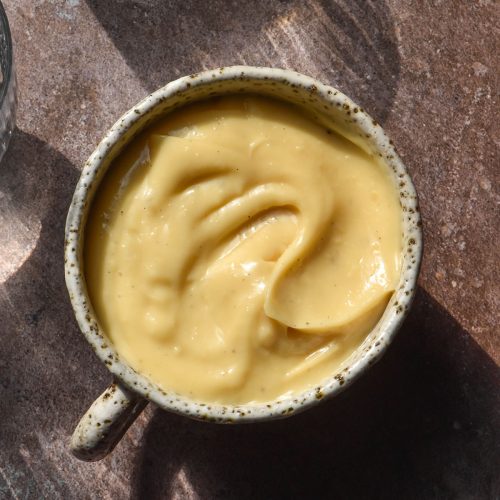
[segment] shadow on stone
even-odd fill
[[[419,289],[412,312],[384,358],[366,375],[340,396],[300,415],[277,422],[229,427],[197,422],[156,410],[146,430],[133,481],[135,498],[164,498],[175,493],[182,496],[194,491],[204,498],[324,498],[423,498],[493,498],[500,493],[500,370],[459,324],[423,290]]]
[[[9,228],[7,243],[27,239],[33,231],[32,249],[18,269],[6,280],[0,291],[0,309],[2,313],[0,353],[0,463],[7,464],[19,474],[50,476],[50,462],[42,457],[50,450],[40,450],[39,436],[51,439],[65,440],[65,433],[69,433],[92,398],[99,394],[109,379],[106,370],[99,362],[79,331],[74,319],[64,281],[63,258],[64,227],[66,214],[79,173],[66,158],[38,138],[16,129],[9,149],[0,166],[0,206]],[[22,448],[37,456],[29,469],[19,452]],[[61,493],[67,490],[61,485]],[[67,491],[68,499],[72,492]]]
[[[400,60],[392,17],[385,1],[376,1],[376,7],[364,0],[341,2],[337,0],[251,0],[243,2],[229,2],[222,0],[203,2],[192,0],[165,2],[158,0],[143,2],[135,0],[123,0],[119,2],[101,2],[97,0],[86,1],[127,62],[150,92],[180,76],[206,69],[237,64],[291,68],[310,75],[337,87],[351,97],[382,123],[387,117],[395,97],[400,73]]]

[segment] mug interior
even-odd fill
[[[233,67],[218,69],[184,77],[153,93],[125,114],[110,130],[86,163],[73,198],[66,225],[65,274],[70,297],[79,326],[99,357],[113,374],[128,387],[154,402],[164,409],[195,418],[220,422],[241,422],[284,417],[305,409],[326,397],[330,397],[344,389],[380,357],[392,339],[408,310],[414,294],[421,256],[421,234],[417,198],[411,179],[389,140],[380,126],[365,111],[336,89],[294,72],[267,68]],[[136,372],[122,359],[100,327],[87,294],[82,257],[86,222],[92,200],[109,166],[131,139],[161,117],[188,104],[213,97],[232,94],[256,94],[275,98],[296,105],[326,129],[338,132],[378,159],[389,171],[400,200],[402,225],[401,245],[402,251],[401,275],[397,286],[379,322],[353,354],[342,364],[341,369],[305,392],[284,397],[279,400],[263,403],[252,403],[233,406],[194,401],[182,395],[165,391],[141,374]]]

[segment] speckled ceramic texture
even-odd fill
[[[118,384],[112,383],[95,401],[83,416],[73,434],[71,442],[71,450],[77,458],[87,461],[95,461],[104,458],[114,447],[119,441],[130,425],[142,411],[148,403],[145,399]]]
[[[223,423],[247,422],[285,417],[306,409],[341,392],[378,360],[392,340],[408,311],[414,296],[422,251],[422,233],[416,193],[412,182],[392,143],[379,125],[361,108],[340,92],[313,79],[292,71],[277,69],[235,66],[195,74],[178,79],[150,95],[125,114],[109,131],[86,163],[74,194],[67,218],[65,248],[65,277],[72,305],[80,328],[97,355],[118,380],[132,391],[154,402],[163,409],[197,419]],[[121,357],[100,327],[88,297],[82,265],[82,251],[87,214],[97,187],[113,159],[119,154],[125,144],[156,119],[186,104],[211,97],[239,93],[249,93],[271,96],[296,104],[305,109],[328,129],[338,130],[371,153],[381,158],[391,174],[400,199],[402,222],[402,271],[397,287],[380,321],[342,368],[307,391],[266,403],[255,403],[233,406],[194,401],[180,394],[166,391],[131,368]]]

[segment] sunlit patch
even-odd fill
[[[201,497],[195,491],[193,486],[188,477],[184,466],[182,466],[177,473],[173,479],[171,487],[171,498],[174,500],[187,500],[185,499],[193,500]]]
[[[0,267],[0,283],[4,283],[16,272],[31,255],[39,239],[41,229],[41,225],[40,221],[35,221],[28,226],[17,219],[16,217],[4,212],[0,214],[0,261],[2,264]]]

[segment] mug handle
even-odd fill
[[[113,450],[127,430],[147,405],[147,400],[127,389],[118,382],[114,382],[97,398],[81,419],[72,435],[70,449],[74,456],[81,460],[88,461],[96,461],[102,459]]]

